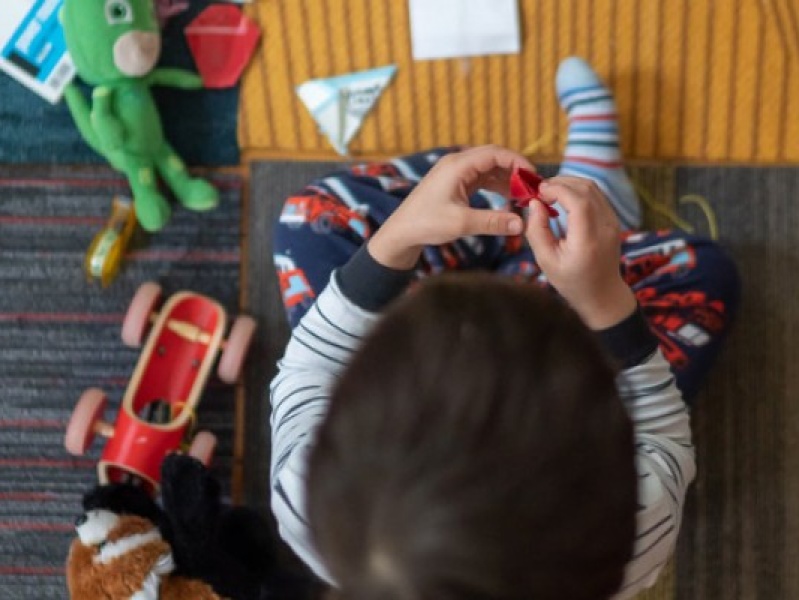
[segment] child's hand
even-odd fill
[[[631,314],[636,306],[635,296],[620,276],[620,225],[607,199],[592,180],[573,177],[556,177],[543,183],[540,189],[543,199],[548,203],[558,201],[568,214],[568,232],[565,239],[557,240],[549,228],[549,219],[545,207],[538,203],[531,204],[527,235],[537,262],[553,286],[578,313],[589,327],[599,330],[613,326]]]
[[[464,236],[477,235],[516,235],[522,232],[523,224],[519,215],[506,211],[470,208],[468,197],[479,189],[488,189],[508,197],[510,174],[515,167],[534,168],[524,157],[512,151],[494,146],[483,146],[444,156],[438,162],[368,242],[369,252],[376,261],[390,268],[406,270],[415,266],[425,245],[445,244]]]

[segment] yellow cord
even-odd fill
[[[676,226],[689,233],[695,233],[695,228],[689,223],[681,217],[672,209],[663,203],[658,202],[646,189],[637,182],[633,182],[636,191],[650,210],[665,217]],[[714,211],[705,197],[697,194],[682,195],[678,200],[678,205],[691,204],[697,204],[702,211],[707,221],[710,237],[714,240],[718,240],[718,228],[717,219]]]
[[[528,157],[532,156],[545,145],[552,141],[557,140],[558,136],[556,132],[552,132],[544,134],[521,151],[523,155]]]
[[[708,223],[709,234],[712,240],[718,240],[718,225],[715,212],[705,197],[695,194],[681,196],[677,203],[682,204],[696,204],[703,212]]]
[[[689,233],[694,233],[695,229],[692,225],[680,217],[675,211],[665,204],[657,201],[649,191],[637,182],[633,182],[635,190],[650,210],[665,217],[676,226]]]

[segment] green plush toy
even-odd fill
[[[155,232],[165,225],[170,215],[170,206],[158,189],[156,169],[184,207],[199,211],[209,210],[218,204],[218,191],[206,181],[190,177],[182,161],[164,138],[160,117],[149,88],[155,84],[188,89],[202,88],[202,80],[197,74],[175,69],[154,69],[160,53],[161,41],[153,0],[65,0],[61,15],[67,46],[80,77],[93,87],[91,108],[80,90],[74,84],[67,88],[65,98],[79,130],[85,141],[114,167],[126,175],[132,189],[137,217],[143,228]]]

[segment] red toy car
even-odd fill
[[[351,229],[364,239],[370,236],[370,225],[363,215],[349,208],[332,197],[320,194],[295,196],[288,199],[279,218],[280,223],[286,224],[291,229],[297,228],[307,223],[315,233],[325,234],[335,229],[341,231]]]
[[[159,488],[161,461],[168,453],[179,450],[190,433],[201,394],[220,351],[221,355],[217,368],[219,378],[232,385],[238,378],[255,329],[255,321],[249,316],[236,317],[226,342],[223,337],[228,322],[224,308],[213,300],[197,293],[182,291],[170,297],[158,314],[154,311],[162,296],[159,284],[150,282],[142,285],[132,300],[122,326],[122,340],[127,346],[140,347],[146,336],[146,343],[125,392],[114,426],[101,419],[107,403],[106,395],[96,387],[86,390],[75,407],[65,434],[65,448],[74,455],[84,455],[96,433],[109,438],[98,465],[100,483],[137,482],[153,493]],[[189,453],[208,465],[217,440],[210,432],[202,431],[195,434],[188,448]]]

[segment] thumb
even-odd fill
[[[520,216],[513,213],[487,209],[469,209],[466,215],[463,235],[518,235],[522,233],[524,228],[522,220]]]
[[[549,225],[549,215],[543,203],[538,201],[533,201],[530,205],[526,236],[539,265],[552,262],[558,249],[558,241],[555,237]]]

